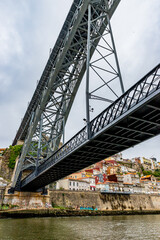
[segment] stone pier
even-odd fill
[[[50,206],[50,198],[49,194],[47,195],[41,195],[41,193],[25,192],[16,192],[16,190],[14,194],[8,194],[8,190],[7,188],[4,195],[3,204],[7,204],[11,206],[17,206],[21,208],[41,208]]]

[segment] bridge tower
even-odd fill
[[[121,0],[74,0],[55,45],[49,57],[48,61],[29,105],[16,136],[14,140],[13,145],[19,140],[24,140],[23,148],[15,172],[10,192],[21,189],[20,182],[24,170],[29,170],[37,176],[39,174],[38,169],[40,165],[49,159],[52,155],[59,147],[60,141],[63,135],[64,140],[64,128],[73,103],[77,92],[83,77],[86,71],[86,121],[88,138],[91,138],[90,131],[90,115],[91,101],[99,101],[106,105],[112,103],[124,92],[124,88],[117,56],[110,20]],[[96,79],[96,85],[91,83]]]

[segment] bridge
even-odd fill
[[[15,169],[15,172],[10,193],[15,190],[24,191],[35,191],[44,187],[49,184],[70,174],[86,167],[105,158],[131,147],[159,134],[160,130],[160,65],[158,65],[132,87],[125,92],[119,66],[110,20],[121,0],[74,0],[70,10],[41,77],[12,145],[23,139],[24,143],[21,155]],[[60,141],[64,136],[64,128],[75,97],[85,72],[86,72],[86,126],[66,143],[63,140],[63,145],[59,148]],[[98,116],[90,121],[90,99],[110,104]],[[102,85],[94,89],[90,92],[89,88],[90,80],[90,70],[91,68],[102,81]],[[100,96],[97,92],[105,87],[111,92],[105,92],[105,96]],[[115,87],[111,87],[110,82],[115,82],[118,91],[121,90],[121,94],[117,93]],[[23,173],[27,170],[30,173],[24,178]],[[104,71],[102,75],[98,70]],[[105,40],[109,36],[111,40]],[[95,58],[95,52],[99,54]],[[104,68],[104,61],[106,65]]]

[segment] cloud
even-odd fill
[[[49,51],[54,45],[69,9],[73,1],[71,0],[62,0],[58,1],[48,0],[29,0],[19,1],[7,0],[5,1],[0,1],[0,111],[1,115],[0,122],[0,147],[4,147],[11,144],[25,112],[29,101],[30,101],[36,86],[37,81],[41,75],[49,56]],[[159,43],[160,35],[159,27],[160,11],[160,0],[131,0],[133,1],[123,0],[120,3],[111,21],[121,68],[123,78],[126,89],[141,78],[159,62],[159,57],[160,47]],[[74,105],[70,115],[66,129],[66,139],[71,137],[84,126],[83,119],[85,116],[85,78],[76,97]],[[156,148],[156,154],[160,156],[160,152]],[[152,141],[155,143],[160,139]]]
[[[126,89],[136,82],[156,65],[159,63],[159,55],[158,53],[160,49],[159,42],[160,33],[159,30],[159,23],[160,13],[159,15],[160,2],[156,0],[150,1],[140,1],[134,0],[130,1],[124,0],[120,2],[120,4],[113,19],[113,29],[115,36],[116,44],[119,57],[120,64],[122,72],[122,77],[124,78],[124,82]]]
[[[20,17],[19,14],[18,9],[16,9],[16,6],[10,1],[2,2],[1,0],[0,5],[0,33],[1,31],[0,38],[0,64],[2,66],[6,65],[16,56],[21,55],[23,50],[21,49],[23,48],[22,44],[22,40],[17,28],[17,24]],[[9,6],[5,3],[8,2]]]

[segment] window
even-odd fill
[[[77,183],[77,188],[78,186],[78,181]]]
[[[71,180],[69,185],[71,186]]]
[[[73,182],[73,186],[75,186],[75,182]]]

